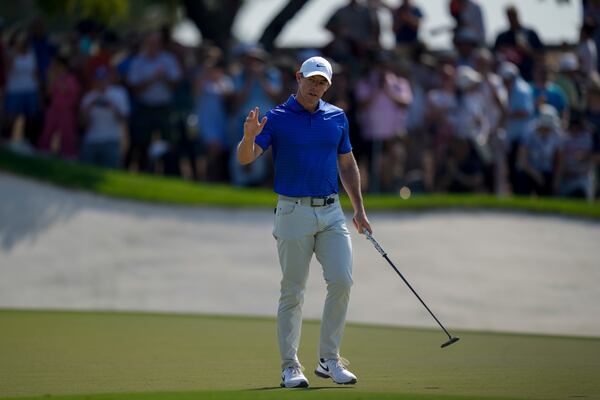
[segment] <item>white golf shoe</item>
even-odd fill
[[[322,378],[331,378],[336,384],[355,384],[357,381],[357,377],[346,368],[348,361],[342,358],[336,359],[320,359],[315,370],[316,375]]]
[[[304,375],[300,366],[291,366],[293,367],[288,367],[283,370],[281,375],[282,381],[280,385],[281,387],[290,388],[305,388],[309,386],[308,381]]]

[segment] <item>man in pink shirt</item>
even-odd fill
[[[402,150],[398,149],[398,139],[404,136],[406,131],[407,107],[412,103],[412,92],[408,80],[396,73],[396,66],[388,54],[384,54],[378,59],[374,69],[368,72],[357,82],[356,94],[359,111],[359,122],[363,139],[372,145],[371,158],[371,190],[376,191],[393,189],[393,182],[402,169]],[[381,177],[381,187],[376,178]]]

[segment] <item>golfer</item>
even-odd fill
[[[281,290],[278,309],[278,336],[282,367],[282,387],[307,387],[308,383],[297,355],[300,340],[303,298],[309,271],[309,264],[314,252],[322,267],[327,289],[320,334],[319,357],[315,373],[319,377],[330,378],[337,384],[355,384],[357,377],[346,368],[347,362],[341,358],[339,350],[344,328],[352,279],[352,250],[350,236],[339,201],[338,174],[354,208],[353,224],[361,234],[364,230],[372,231],[364,209],[360,188],[360,176],[349,139],[348,122],[344,111],[322,100],[332,81],[332,66],[323,57],[313,57],[306,60],[296,74],[299,89],[286,102],[269,111],[259,122],[259,107],[249,112],[244,124],[244,136],[238,147],[237,157],[241,164],[249,164],[272,146],[275,172],[274,191],[279,195],[275,216],[273,235],[277,242],[277,248],[282,271]]]

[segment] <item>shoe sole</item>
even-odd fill
[[[314,371],[314,372],[317,377],[324,378],[324,379],[331,378],[334,383],[342,385],[350,385],[355,384],[357,383],[357,379],[353,379],[347,382],[338,382],[333,379],[330,375],[323,373],[317,370]]]
[[[280,383],[280,387],[283,388],[306,388],[309,386],[308,382],[302,382],[299,384],[295,386],[285,386],[284,382]]]

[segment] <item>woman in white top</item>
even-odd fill
[[[38,117],[41,112],[41,104],[39,94],[39,81],[37,63],[35,53],[30,44],[30,40],[28,34],[24,31],[19,31],[15,33],[7,50],[5,63],[7,70],[6,89],[4,103],[4,111],[10,128],[12,132],[12,127],[17,117],[22,116],[29,120]]]

